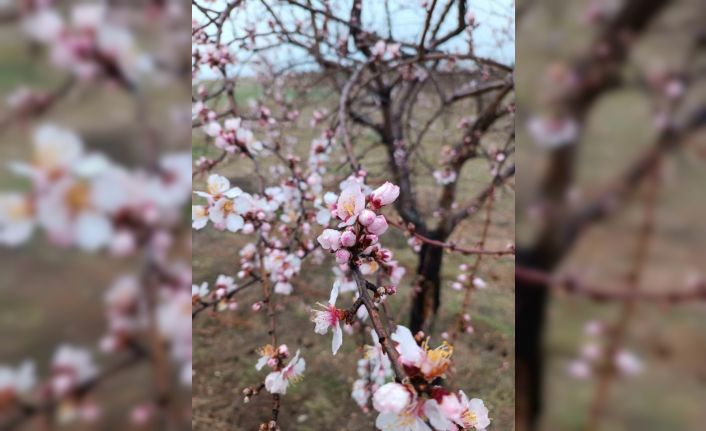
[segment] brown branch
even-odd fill
[[[393,346],[387,329],[388,325],[382,322],[381,316],[377,307],[369,295],[367,285],[369,283],[362,275],[358,267],[352,264],[352,273],[357,285],[359,294],[363,304],[368,312],[373,326],[378,336],[380,344],[390,360],[391,365],[397,381],[401,382],[405,380],[406,376],[400,365],[399,359],[399,355],[395,347]]]
[[[702,281],[694,286],[687,289],[657,292],[651,291],[631,291],[621,286],[613,286],[597,285],[586,282],[572,275],[559,276],[540,270],[524,266],[515,266],[515,273],[516,280],[524,282],[521,286],[528,289],[546,289],[553,288],[570,295],[582,296],[597,302],[622,302],[630,299],[634,299],[648,303],[654,303],[677,304],[702,301],[706,301],[706,281]]]

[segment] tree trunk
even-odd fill
[[[545,285],[535,285],[526,281],[516,280],[516,382],[515,386],[516,398],[516,431],[534,431],[538,429],[538,421],[542,411],[543,377],[543,340],[544,328],[547,305],[549,299],[548,290]],[[546,267],[549,262],[539,262],[536,255],[517,251],[517,265],[530,268]]]
[[[433,328],[433,322],[440,305],[441,277],[440,277],[443,258],[443,248],[424,243],[422,246],[419,256],[417,271],[417,278],[415,284],[415,292],[412,299],[412,306],[410,318],[410,329],[414,335],[421,330],[428,334]]]

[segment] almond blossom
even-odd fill
[[[358,216],[365,206],[365,196],[361,190],[360,185],[356,183],[352,183],[341,192],[336,205],[336,216],[344,222],[343,225],[351,225],[355,223]]]
[[[306,366],[305,360],[300,357],[300,352],[298,349],[295,355],[284,368],[278,371],[274,371],[267,375],[265,382],[265,387],[270,393],[277,394],[286,394],[289,385],[294,384],[303,378],[303,373]]]
[[[98,369],[94,363],[90,351],[66,344],[59,347],[55,353],[51,364],[53,376],[51,382],[51,388],[57,396],[63,396],[74,390],[91,379],[98,373]]]
[[[210,205],[224,197],[234,198],[240,195],[243,191],[236,187],[231,188],[229,180],[225,177],[215,174],[211,174],[207,180],[207,192],[199,191],[195,191],[194,194],[208,199]]]
[[[25,361],[16,368],[6,366],[0,366],[0,399],[12,399],[26,394],[33,389],[36,383],[35,366],[33,362],[29,361]]]
[[[7,193],[5,194],[0,194],[0,244],[8,246],[15,246],[26,242],[31,236],[34,230],[36,223],[29,198],[17,193]]]
[[[208,207],[200,205],[192,205],[192,228],[198,230],[199,230],[205,227],[210,219]]]
[[[463,391],[459,391],[459,395],[442,391],[436,391],[442,393],[434,398],[427,400],[424,405],[424,411],[434,429],[441,431],[455,431],[460,428],[466,430],[470,429],[485,430],[490,424],[490,420],[488,416],[488,410],[481,399],[469,399]]]
[[[272,368],[276,368],[279,363],[279,357],[286,358],[289,353],[287,346],[283,344],[276,348],[269,343],[260,349],[258,349],[258,353],[260,357],[257,362],[255,368],[259,371],[266,365]]]
[[[396,348],[400,355],[400,361],[409,375],[420,374],[426,379],[430,381],[437,377],[444,376],[451,363],[451,358],[453,351],[453,347],[444,341],[441,346],[434,349],[428,348],[428,340],[424,341],[421,347],[418,345],[410,330],[402,325],[398,325],[395,332],[390,336],[397,344]]]
[[[335,355],[342,344],[342,330],[340,325],[344,312],[336,308],[335,305],[339,292],[339,285],[334,283],[329,300],[328,305],[318,304],[324,310],[317,311],[313,311],[311,319],[316,324],[315,328],[315,332],[324,336],[328,331],[330,327],[333,333],[332,344],[332,353]]]
[[[408,407],[399,412],[391,412],[381,413],[377,416],[375,424],[378,429],[385,431],[433,431],[427,424],[424,409],[424,404],[422,400],[414,400]]]

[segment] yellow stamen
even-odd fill
[[[474,413],[469,410],[467,410],[462,413],[461,418],[465,426],[469,427],[475,425],[477,421],[477,417]]]
[[[84,183],[77,183],[69,189],[65,196],[65,201],[69,208],[75,212],[79,212],[87,207],[89,203],[90,199],[90,188],[88,184]]]

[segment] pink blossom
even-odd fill
[[[479,399],[473,399],[469,400],[463,391],[459,391],[460,396],[453,394],[447,394],[440,397],[440,399],[435,398],[426,401],[424,405],[424,411],[433,427],[438,430],[449,431],[456,431],[460,427],[465,430],[473,428],[477,430],[483,430],[490,425],[490,420],[488,417],[488,410],[484,405],[483,401]]]
[[[336,213],[337,217],[347,224],[352,224],[356,221],[357,217],[365,207],[365,197],[358,182],[351,182],[342,192],[338,199],[336,206]]]
[[[285,394],[289,385],[301,380],[306,364],[304,359],[300,357],[300,351],[297,351],[294,357],[282,370],[272,372],[265,378],[265,387],[270,393],[277,394]]]
[[[343,316],[343,311],[336,308],[335,304],[339,292],[340,284],[337,280],[333,286],[328,304],[316,304],[323,308],[317,311],[312,312],[311,320],[316,324],[315,328],[315,332],[322,335],[326,334],[331,327],[333,333],[332,346],[332,352],[335,356],[342,343],[342,330],[340,325],[340,321]]]
[[[392,203],[398,198],[400,191],[399,187],[389,182],[385,182],[382,186],[378,187],[372,194],[370,200],[373,208],[379,208],[383,206],[388,205]]]

